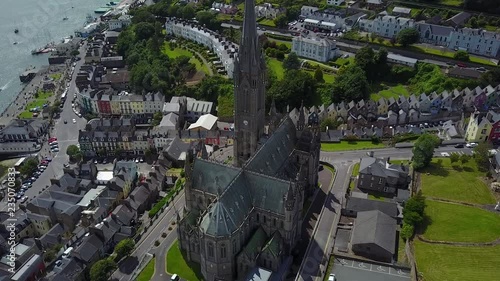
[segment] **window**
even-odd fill
[[[267,218],[264,214],[263,218],[263,222],[266,223],[266,220]]]
[[[226,249],[226,245],[224,244],[222,244],[220,250],[221,258],[224,258],[222,259],[226,258],[226,253],[227,255]]]
[[[379,178],[379,180],[378,184],[382,184],[382,178]]]
[[[384,187],[384,192],[388,192],[388,187]]]
[[[259,222],[260,222],[260,217],[258,213],[256,215],[256,221]]]
[[[208,256],[212,258],[214,257],[214,247],[212,243],[208,243]]]

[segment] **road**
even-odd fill
[[[357,150],[358,151],[321,152],[320,156],[320,160],[329,163],[335,167],[336,174],[332,188],[327,195],[323,209],[320,214],[313,235],[302,263],[295,281],[312,281],[323,280],[329,257],[332,251],[336,229],[340,216],[341,204],[344,199],[349,182],[353,164],[359,161],[360,158],[365,156],[371,150]],[[393,148],[386,148],[384,149],[374,149],[375,156],[380,157],[403,160],[412,158],[412,148],[406,148],[401,149]],[[467,148],[459,149],[450,146],[440,147],[435,149],[435,156],[440,156],[444,152],[457,152],[461,153],[472,154],[472,150]]]
[[[176,214],[171,204],[167,209],[153,224],[143,236],[137,245],[130,257],[120,263],[119,268],[115,271],[111,277],[112,280],[119,281],[129,281],[132,277],[140,262],[147,253],[155,253],[157,257],[157,270],[158,268],[158,264],[165,263],[165,256],[168,249],[177,237],[175,227],[170,231],[167,229],[176,218]],[[185,198],[183,190],[175,199],[175,209],[180,211],[184,209],[185,202]],[[159,275],[163,273],[156,270],[155,277],[158,280],[168,280]],[[160,246],[156,248],[153,246],[156,240],[161,241]],[[161,238],[162,233],[168,233],[167,237],[162,241],[162,236]],[[164,265],[163,266],[163,272],[165,272]]]

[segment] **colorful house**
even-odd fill
[[[490,112],[484,113],[476,112],[471,114],[467,128],[465,138],[467,141],[474,142],[484,142],[490,140],[490,134],[492,130],[494,124],[500,121],[500,114],[495,113],[492,111],[488,111]],[[497,137],[495,132],[495,140],[497,140],[500,135],[500,130]]]

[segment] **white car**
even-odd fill
[[[328,280],[329,281],[336,281],[336,279],[335,274],[330,274]]]
[[[468,148],[474,148],[479,145],[476,143],[467,143],[466,146]]]
[[[76,124],[76,119],[72,119],[73,124]]]
[[[28,196],[25,196],[21,198],[20,202],[23,203],[28,199]]]

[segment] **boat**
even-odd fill
[[[19,29],[18,31],[17,27],[14,31],[16,34],[19,33]]]
[[[34,55],[42,54],[44,50],[44,48],[39,48],[37,49],[33,50],[32,49],[31,54]]]
[[[68,20],[68,17],[64,17],[63,20],[63,21]]]
[[[19,43],[17,42],[13,42],[13,45],[17,45]]]

